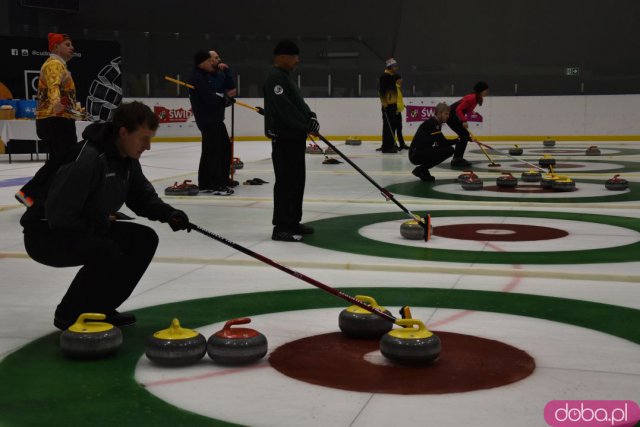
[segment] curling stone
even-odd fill
[[[321,148],[317,145],[313,144],[308,144],[310,145],[306,147],[305,152],[305,153],[310,154],[322,154],[323,152]]]
[[[336,155],[337,153],[333,148],[329,147],[328,147],[324,150],[324,154],[329,155]]]
[[[555,140],[547,139],[543,141],[543,146],[546,147],[552,147],[556,145],[556,141]]]
[[[362,308],[356,305],[353,305],[341,311],[339,315],[339,327],[341,331],[350,337],[355,338],[379,338],[391,330],[394,323],[384,319],[378,315]],[[390,315],[392,314],[383,307],[379,306],[375,299],[371,297],[357,294],[356,299]]]
[[[554,166],[556,163],[556,159],[554,158],[550,155],[545,154],[544,156],[539,159],[539,165],[543,167]]]
[[[239,158],[235,157],[233,159],[233,166],[235,170],[238,170],[243,168],[244,166],[244,164]]]
[[[242,365],[249,364],[258,360],[265,356],[267,352],[268,346],[267,340],[265,336],[257,331],[249,328],[232,328],[234,325],[247,324],[251,322],[251,318],[238,318],[227,321],[222,330],[215,333],[209,338],[207,345],[207,352],[213,361],[219,364],[226,365]]]
[[[614,177],[606,181],[605,184],[606,189],[613,191],[623,191],[629,188],[629,183],[626,179],[620,178],[619,179],[620,174],[615,174]]]
[[[552,188],[557,191],[562,191],[567,192],[576,190],[576,185],[573,180],[566,176],[559,176],[552,184]]]
[[[599,156],[601,153],[600,149],[596,146],[591,146],[587,148],[585,154],[588,156]]]
[[[441,350],[441,344],[440,339],[426,328],[423,322],[417,319],[399,319],[395,322],[402,329],[394,329],[383,336],[380,342],[380,351],[384,356],[393,361],[401,363],[416,364],[424,364],[432,362],[439,357]]]
[[[467,170],[465,171],[457,177],[457,182],[459,183],[463,183],[461,182],[465,181],[469,180],[471,176],[475,175],[473,171]]]
[[[483,181],[479,179],[477,175],[473,174],[472,175],[468,180],[461,182],[461,185],[464,190],[471,191],[475,191],[482,190],[483,186]]]
[[[122,331],[117,327],[108,323],[98,321],[106,319],[105,314],[95,313],[83,313],[78,318],[75,323],[62,333],[60,337],[60,346],[64,355],[73,359],[96,359],[108,356],[113,354],[119,349],[122,344]]]
[[[174,318],[170,327],[166,329],[158,331],[148,338],[145,348],[145,353],[148,359],[157,364],[168,366],[183,366],[195,363],[202,359],[206,353],[207,347],[206,337],[194,330],[183,328],[180,325],[179,320]]]
[[[523,153],[523,148],[516,144],[514,147],[509,148],[509,154],[515,156],[522,155]]]
[[[357,137],[350,137],[346,139],[346,145],[348,145],[357,146],[362,144],[362,142],[361,140],[356,138]]]
[[[496,183],[498,187],[503,188],[514,188],[517,186],[518,182],[517,178],[516,178],[510,173],[502,173],[504,174],[500,176],[496,179]]]
[[[523,182],[537,182],[541,180],[541,172],[537,170],[533,169],[528,170],[530,171],[526,171],[521,174],[521,178]]]
[[[552,188],[553,186],[553,182],[559,178],[558,174],[552,173],[547,173],[542,176],[540,182],[541,187],[546,188]]]
[[[196,195],[199,193],[199,189],[197,185],[191,184],[192,180],[184,180],[183,183],[179,184],[176,181],[172,186],[165,188],[164,195]]]
[[[425,231],[422,225],[419,224],[417,220],[407,220],[401,224],[400,231],[401,236],[409,240],[428,240],[432,233],[432,226],[429,220],[427,220],[429,230],[427,234],[427,239],[425,239]]]

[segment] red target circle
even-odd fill
[[[470,224],[461,224],[438,226],[433,228],[433,235],[435,236],[463,240],[486,241],[533,241],[557,239],[568,236],[568,232],[564,230],[549,227],[517,224],[479,223],[474,223]]]

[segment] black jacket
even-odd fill
[[[223,93],[216,93],[210,80],[211,74],[197,67],[193,69],[189,80],[189,84],[193,85],[195,89],[189,89],[189,98],[191,103],[192,109],[198,128],[201,130],[224,120],[225,108],[228,103]]]
[[[265,118],[265,135],[272,139],[278,136],[288,138],[305,138],[311,126],[311,117],[317,116],[310,109],[303,99],[298,88],[292,79],[289,72],[279,67],[272,67],[263,87]]]
[[[125,204],[138,215],[153,220],[167,222],[170,215],[175,209],[161,200],[150,183],[143,174],[139,161],[120,155],[115,145],[116,132],[111,123],[97,123],[89,126],[83,133],[84,143],[80,143],[67,157],[68,162],[59,168],[51,184],[45,201],[36,204],[27,210],[20,222],[27,229],[31,226],[44,220],[48,221],[49,228],[56,230],[103,233],[108,229],[110,223],[109,215],[115,213]]]
[[[445,137],[441,130],[442,123],[441,125],[436,118],[432,116],[421,124],[417,130],[415,135],[412,140],[410,147],[410,153],[416,150],[421,150],[421,149],[455,145],[454,144],[459,141],[455,139],[450,140]]]

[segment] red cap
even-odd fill
[[[55,46],[61,43],[65,40],[70,39],[69,35],[65,34],[55,33],[49,33],[48,36],[48,43],[49,51],[53,50]]]

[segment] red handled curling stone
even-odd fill
[[[380,352],[387,358],[395,362],[403,364],[427,364],[436,360],[439,356],[441,352],[441,342],[438,336],[434,334],[426,328],[423,322],[417,319],[397,319],[395,324],[403,328],[397,329],[393,329],[382,337],[380,343]]]
[[[219,364],[226,365],[242,365],[249,364],[258,360],[266,355],[268,347],[267,339],[264,335],[255,330],[247,328],[232,328],[234,325],[247,324],[251,322],[251,318],[239,318],[227,321],[222,330],[215,333],[209,338],[207,345],[207,352],[213,361]]]
[[[148,359],[159,365],[170,366],[183,366],[193,364],[202,359],[206,353],[207,347],[207,341],[203,335],[194,330],[183,328],[180,325],[179,320],[174,318],[170,327],[166,329],[158,331],[148,338],[145,348],[145,353]]]
[[[468,180],[461,182],[461,185],[463,189],[469,191],[473,191],[482,190],[483,186],[483,181],[479,179],[480,178],[476,175],[472,173],[472,174]]]
[[[552,147],[556,145],[556,141],[555,140],[547,139],[543,141],[543,146],[546,147]]]
[[[514,147],[509,148],[509,154],[513,156],[518,156],[523,154],[523,148],[517,145],[514,145]]]
[[[321,148],[316,144],[310,144],[306,147],[305,152],[307,154],[323,154],[323,152]]]
[[[593,145],[595,146],[591,146],[586,149],[585,154],[588,156],[597,156],[601,155],[601,151],[600,150],[597,146]]]
[[[503,173],[503,175],[502,175],[496,179],[496,183],[498,187],[503,188],[514,188],[517,186],[518,182],[517,178],[516,178],[510,173]]]
[[[474,175],[473,171],[467,170],[465,170],[462,174],[458,175],[457,180],[458,183],[461,183],[470,179],[472,175]]]
[[[626,179],[620,178],[619,179],[620,174],[615,174],[614,177],[606,181],[605,184],[606,189],[613,191],[623,191],[629,188],[629,183]]]
[[[333,155],[337,154],[335,150],[333,148],[329,147],[325,149],[324,152],[325,155]]]
[[[60,346],[65,356],[74,359],[97,359],[109,356],[115,353],[119,349],[122,344],[122,331],[117,327],[108,323],[98,321],[106,319],[105,314],[93,313],[83,313],[78,318],[75,323],[62,333],[60,337]]]
[[[526,171],[521,174],[521,178],[523,182],[537,182],[541,180],[541,172],[537,170],[533,169],[528,170],[530,171]]]
[[[233,168],[236,170],[238,170],[243,169],[244,165],[244,163],[239,159],[241,158],[234,157],[232,161]]]
[[[543,167],[554,166],[556,163],[556,159],[549,155],[542,155],[544,156],[540,158],[538,162],[541,167]]]
[[[341,331],[350,337],[355,338],[379,338],[391,330],[393,326],[393,323],[373,313],[355,305],[353,305],[341,311],[339,317],[339,327]],[[356,299],[390,315],[392,314],[383,307],[379,306],[375,299],[371,297],[357,294]]]

